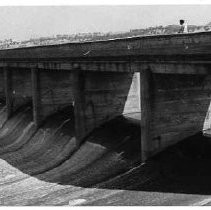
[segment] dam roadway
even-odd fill
[[[210,180],[211,173],[209,166],[211,161],[210,152],[211,147],[209,137],[211,120],[210,116],[211,82],[210,70],[211,62],[211,32],[206,32],[200,33],[139,37],[101,41],[1,50],[0,55],[0,100],[1,104],[0,119],[0,205],[11,205],[209,205],[211,201]]]

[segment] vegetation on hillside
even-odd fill
[[[14,48],[21,47],[39,46],[46,45],[57,44],[73,42],[94,41],[101,40],[105,40],[112,39],[129,37],[138,36],[157,35],[166,34],[173,34],[178,33],[180,26],[178,25],[169,25],[165,26],[160,26],[150,27],[143,29],[131,29],[130,31],[120,32],[113,32],[103,33],[99,32],[89,33],[65,34],[60,34],[52,36],[35,38],[32,38],[28,40],[22,41],[15,41],[11,39],[2,40],[2,42],[0,39],[0,49]],[[206,31],[211,31],[211,22],[208,23],[208,24],[200,26],[194,25],[188,25],[188,31],[189,33]]]

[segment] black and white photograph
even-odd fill
[[[93,206],[103,207],[108,206],[211,206],[211,5],[206,1],[193,1],[170,4],[160,1],[148,5],[146,1],[134,4],[130,1],[116,4],[104,1],[78,4],[69,4],[64,1],[53,3],[49,1],[18,4],[0,2],[0,207],[29,206],[56,206],[63,207],[82,206],[86,208]]]

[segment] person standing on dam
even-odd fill
[[[180,20],[180,29],[178,33],[188,33],[188,28],[187,24],[184,20]]]

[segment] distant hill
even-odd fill
[[[91,33],[66,34],[62,35],[63,34],[57,34],[56,36],[46,37],[42,37],[34,39],[31,39],[20,42],[13,41],[12,39],[7,39],[3,41],[0,41],[0,49],[14,48],[18,47],[37,46],[46,45],[57,44],[75,42],[87,41],[106,40],[110,39],[121,38],[137,36],[156,35],[167,34],[177,34],[181,26],[174,24],[171,25],[163,26],[162,25],[158,26],[139,29],[131,29],[130,31],[122,32],[118,32],[112,33],[114,32],[104,33],[99,32]],[[188,31],[191,32],[207,31],[211,31],[211,22],[208,23],[208,24],[200,26],[194,25],[188,25]]]

